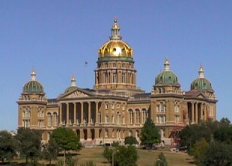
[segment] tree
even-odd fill
[[[42,155],[44,159],[49,160],[49,165],[51,165],[52,160],[56,159],[58,155],[59,149],[58,145],[53,141],[55,140],[50,139],[48,143],[49,144],[46,144],[43,146]]]
[[[161,152],[158,157],[157,162],[156,160],[155,166],[168,166],[168,164],[166,160],[166,158],[162,152]]]
[[[222,118],[220,121],[220,126],[223,127],[229,127],[231,122],[230,121],[228,118]]]
[[[131,136],[127,136],[129,137],[126,137],[124,143],[127,145],[133,145],[138,144],[138,142],[135,137]]]
[[[34,130],[33,130],[26,128],[19,128],[17,133],[16,138],[19,142],[20,155],[21,157],[24,156],[26,157],[26,163],[28,163],[28,158],[30,158],[34,163],[35,165],[36,160],[39,156],[41,151],[41,132]]]
[[[208,142],[211,140],[214,133],[219,127],[218,122],[209,122],[205,123],[195,124],[187,126],[182,130],[181,131],[179,135],[180,139],[180,142],[181,146],[186,146],[188,147],[188,151],[189,153],[192,147],[193,149],[193,145],[198,141],[203,138]]]
[[[56,128],[52,133],[50,138],[52,142],[58,146],[60,151],[63,151],[64,153],[64,164],[65,166],[66,158],[66,152],[72,150],[76,150],[80,149],[81,146],[79,140],[79,136],[77,136],[75,132],[72,131],[74,130],[67,128]]]
[[[115,157],[115,165],[120,166],[136,166],[136,162],[138,158],[138,156],[136,148],[134,146],[130,146],[126,147],[124,146],[120,146],[116,148]]]
[[[158,143],[160,143],[161,139],[161,137],[158,129],[155,125],[151,119],[147,119],[142,129],[141,134],[141,135],[140,139],[142,144],[147,146],[151,148],[153,144]]]
[[[118,146],[114,148],[109,149],[111,148],[106,147],[103,153],[103,155],[107,160],[110,163],[112,163],[112,165],[119,166],[136,166],[136,162],[138,158],[138,156],[136,148],[133,146],[127,146],[129,147],[122,146]]]
[[[194,144],[192,150],[191,148],[190,154],[194,156],[194,157],[197,162],[198,164],[199,162],[205,154],[209,147],[209,145],[207,141],[206,142],[205,138],[202,138]]]
[[[7,131],[0,131],[0,159],[4,164],[5,160],[10,161],[16,154],[17,143],[16,140],[12,134]]]
[[[232,144],[232,126],[229,126],[225,127],[224,125],[218,129],[214,134],[214,136],[215,140],[226,143],[231,144]]]
[[[103,155],[107,160],[110,164],[112,161],[113,149],[108,148],[110,147],[105,147],[103,154]]]
[[[232,145],[228,145],[223,143],[217,142],[212,142],[209,147],[201,159],[199,165],[206,166],[231,166],[232,164]]]

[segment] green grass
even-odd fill
[[[138,166],[154,166],[155,161],[157,160],[158,156],[161,152],[163,152],[168,162],[168,166],[195,166],[195,165],[191,163],[193,162],[192,157],[185,153],[179,152],[171,152],[167,150],[144,150],[138,149],[138,155],[139,157],[137,163]],[[73,155],[73,159],[77,161],[74,163],[78,163],[78,165],[85,163],[88,161],[93,161],[96,165],[97,166],[111,166],[103,156],[103,154],[104,148],[100,147],[96,147],[98,148],[84,148],[81,150],[77,152],[77,155]],[[16,160],[14,164],[11,165],[20,166],[18,165],[23,166],[25,161],[26,160]],[[39,162],[42,166],[49,162],[42,160],[44,161],[40,160]],[[59,160],[63,160],[62,156],[59,156]],[[54,164],[57,161],[53,161]]]
[[[138,152],[139,158],[137,162],[138,166],[153,166],[160,153],[163,152],[168,162],[169,166],[194,166],[196,165],[192,164],[192,157],[185,153],[179,152],[174,152],[155,150],[156,151],[143,150],[139,149]],[[105,158],[104,158],[102,154],[104,149],[102,148],[85,148],[81,150],[78,153],[77,157],[78,163],[82,163],[88,161],[92,161],[98,166],[110,166],[110,165]]]

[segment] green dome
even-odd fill
[[[65,94],[73,91],[77,89],[77,87],[73,86],[71,86],[67,88],[64,93],[65,93]]]
[[[198,73],[199,73],[199,78],[198,78],[192,82],[191,86],[191,90],[207,91],[214,92],[214,91],[210,82],[211,81],[208,81],[205,77],[205,72],[203,67],[201,66]]]
[[[42,85],[37,81],[33,80],[34,81],[30,81],[24,85],[23,89],[23,93],[36,94],[40,94],[44,93],[44,90]]]
[[[171,71],[163,71],[163,72],[159,74],[156,78],[155,83],[156,87],[158,85],[166,85],[177,86],[181,85],[178,83],[178,79],[176,75]]]
[[[77,79],[73,76],[71,79],[71,86],[66,89],[64,93],[65,93],[65,94],[75,90],[77,89],[76,80]]]
[[[191,90],[207,91],[212,91],[213,93],[213,89],[211,84],[207,79],[203,78],[199,78],[195,80],[194,80],[191,85]]]
[[[165,58],[164,67],[164,71],[157,76],[155,82],[155,86],[180,86],[179,82],[178,84],[178,79],[176,75],[170,70],[170,64],[168,60],[166,59]]]

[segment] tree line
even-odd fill
[[[71,163],[75,162],[70,157],[69,151],[75,151],[81,149],[80,139],[78,135],[72,130],[68,128],[58,128],[54,130],[50,136],[49,142],[45,144],[41,142],[42,140],[41,136],[42,132],[26,128],[19,128],[16,135],[12,135],[9,131],[0,131],[0,159],[2,163],[9,162],[16,157],[24,159],[26,164],[37,165],[37,161],[41,159],[47,159],[51,165],[52,160],[57,160],[58,153],[63,155],[63,160],[59,161],[60,165],[74,165]],[[110,149],[106,149],[104,155],[111,164],[112,162],[112,158],[115,157],[114,160],[115,165],[123,166],[128,164],[132,166],[136,164],[138,157],[136,149],[133,145],[138,144],[138,142],[136,138],[132,136],[125,137],[125,144],[129,146],[120,146],[116,143],[114,143],[115,147],[115,152]],[[160,142],[160,134],[158,129],[149,118],[145,123],[142,129],[140,139],[142,144],[147,147],[152,147],[152,145]],[[86,164],[94,165],[90,163]]]
[[[188,150],[188,153],[194,157],[196,165],[201,166],[231,166],[232,164],[232,126],[230,121],[226,118],[222,118],[220,121],[211,121],[198,124],[195,124],[187,126],[181,131],[179,136],[181,143],[180,141],[181,146],[186,146]]]

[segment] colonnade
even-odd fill
[[[73,126],[77,125],[78,126],[90,125],[97,124],[100,122],[100,117],[98,112],[100,104],[98,103],[100,102],[90,101],[83,101],[79,102],[69,102],[61,103],[59,107],[59,112],[60,116],[59,117],[60,125]]]
[[[107,71],[109,70],[105,71],[100,71],[96,72],[96,85],[99,84],[104,84],[113,83],[121,84],[132,84],[132,85],[136,84],[136,80],[135,73],[134,71],[129,71],[125,72],[122,70],[123,71],[113,70]]]
[[[201,121],[207,121],[208,113],[208,109],[209,111],[208,105],[202,102],[188,102],[188,116],[191,124],[192,122],[192,124],[196,123],[196,124],[200,122]]]

